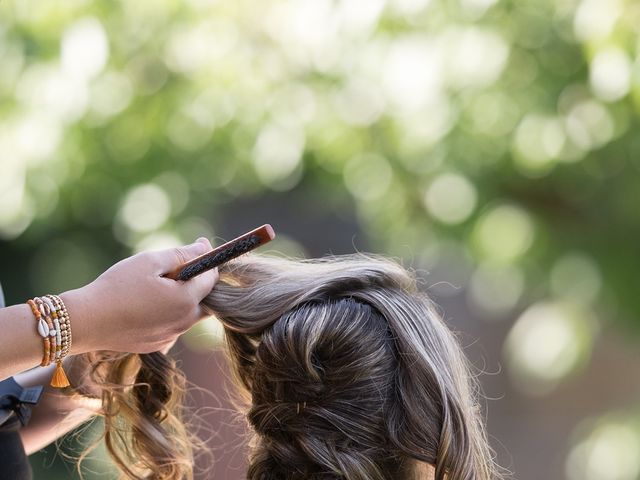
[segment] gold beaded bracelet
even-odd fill
[[[56,295],[47,295],[43,297],[36,297],[27,302],[36,320],[37,333],[43,338],[43,357],[40,365],[44,367],[56,362],[56,367],[50,385],[57,388],[63,388],[71,386],[62,365],[62,360],[69,352],[72,340],[71,335],[71,327],[69,315],[62,299]]]

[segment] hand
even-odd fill
[[[98,350],[107,350],[136,353],[146,353],[168,349],[178,337],[206,315],[199,305],[202,299],[211,291],[218,279],[217,268],[185,282],[172,280],[161,276],[180,265],[212,249],[208,240],[201,238],[193,244],[184,247],[152,252],[144,252],[128,258],[114,265],[89,285],[61,295],[69,311],[73,336],[72,354]]]

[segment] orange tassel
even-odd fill
[[[51,386],[57,388],[64,388],[70,386],[70,383],[66,374],[62,366],[62,362],[59,360],[57,360],[56,367],[50,383]]]

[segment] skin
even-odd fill
[[[74,343],[64,364],[72,384],[77,385],[85,376],[87,368],[77,355],[100,350],[137,353],[168,351],[180,335],[206,316],[198,304],[211,291],[218,279],[217,270],[212,270],[185,282],[179,282],[160,276],[213,248],[207,239],[201,238],[193,244],[184,247],[151,252],[144,252],[117,263],[89,284],[81,288],[60,294],[70,315]],[[30,308],[25,304],[0,309],[0,329],[3,333],[0,354],[0,380],[13,376],[24,386],[42,384],[47,385],[41,401],[33,411],[28,427],[21,429],[21,437],[28,455],[44,447],[93,416],[100,408],[96,401],[67,397],[48,385],[54,366],[30,369],[39,365],[42,357],[42,341],[35,329],[35,321]]]

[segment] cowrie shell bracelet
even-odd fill
[[[35,297],[27,302],[36,320],[36,331],[43,340],[43,357],[40,365],[44,367],[56,362],[56,367],[50,383],[52,387],[62,388],[70,386],[68,379],[62,365],[63,358],[68,355],[72,342],[71,327],[69,315],[62,299],[56,295],[48,295],[41,297]]]

